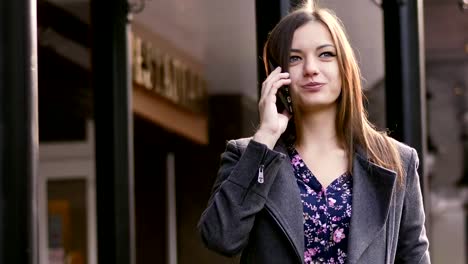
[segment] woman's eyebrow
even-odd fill
[[[321,45],[317,47],[317,50],[322,49],[328,47],[336,48],[335,47],[335,46],[331,44],[323,44],[325,45]]]
[[[330,47],[335,48],[335,46],[331,44],[324,44],[319,46],[315,49],[317,50],[324,49],[322,48]],[[290,52],[301,53],[302,53],[302,50],[300,49],[291,48]]]

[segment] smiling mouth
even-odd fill
[[[303,88],[309,91],[319,91],[325,84],[326,83],[310,82],[303,86]]]

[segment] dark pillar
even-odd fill
[[[134,199],[133,156],[133,123],[131,107],[131,91],[128,49],[128,28],[127,17],[128,5],[126,0],[117,0],[110,3],[106,1],[92,0],[91,4],[92,36],[92,84],[94,92],[96,155],[96,187],[97,207],[98,263],[135,264]]]
[[[391,136],[415,148],[419,155],[420,162],[419,171],[423,188],[423,194],[426,194],[426,179],[424,169],[424,159],[426,151],[427,138],[426,133],[425,71],[424,66],[423,24],[422,17],[423,13],[421,0],[416,1],[404,0],[384,0],[382,5],[384,12],[385,68],[386,106],[387,126],[391,132]]]
[[[290,0],[256,0],[256,24],[257,46],[257,53],[258,89],[258,94],[260,98],[261,86],[266,77],[266,73],[264,67],[262,58],[263,54],[263,48],[266,41],[269,33],[275,26],[280,20],[283,16],[287,15],[291,5]]]
[[[38,245],[36,184],[37,180],[38,145],[37,94],[37,43],[36,0],[17,0],[13,1],[0,1],[0,123],[0,263],[38,263]]]

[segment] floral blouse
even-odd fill
[[[301,198],[303,205],[304,229],[304,239],[305,245],[304,260],[306,264],[325,263],[345,263],[347,256],[348,235],[350,226],[352,198],[352,178],[350,173],[345,173],[336,179],[325,189],[308,168],[295,148],[292,145],[289,149],[289,154],[300,191]]]

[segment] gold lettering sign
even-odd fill
[[[186,62],[182,59],[161,49],[156,45],[137,36],[132,33],[132,66],[133,82],[155,93],[168,99],[177,104],[196,112],[205,112],[207,93],[206,81],[199,72],[191,68],[190,64]]]

